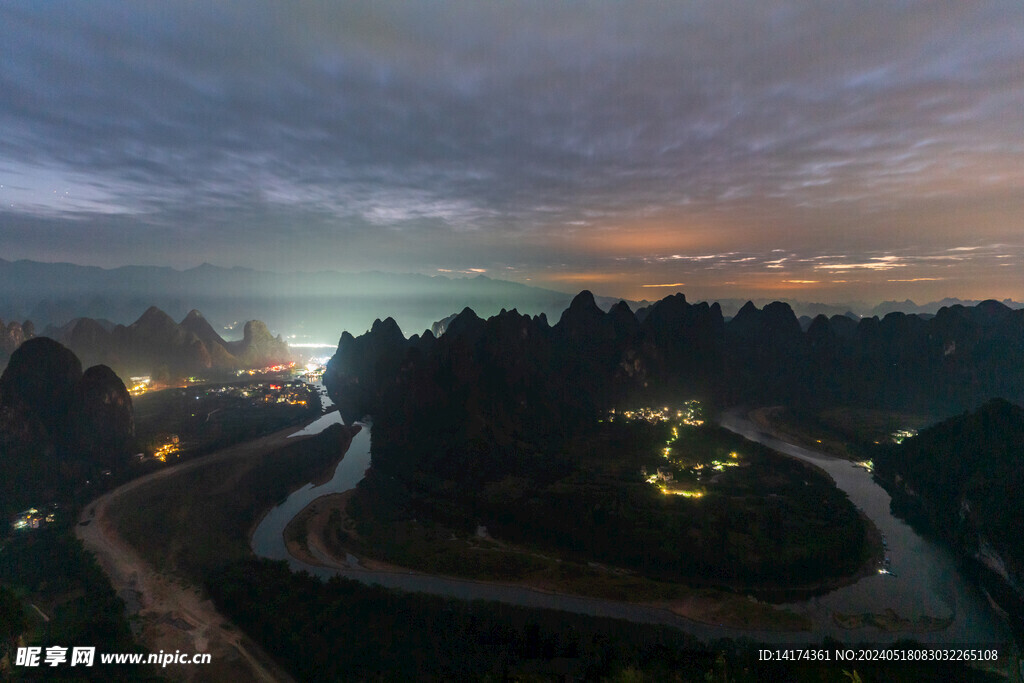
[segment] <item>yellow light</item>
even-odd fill
[[[670,490],[662,487],[662,493],[668,495],[678,495],[689,498],[699,498],[704,496],[703,491],[677,490],[678,489]]]

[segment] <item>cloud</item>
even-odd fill
[[[47,240],[22,240],[19,226],[31,225],[111,266],[148,255],[147,261],[210,260],[250,265],[272,250],[284,261],[324,267],[361,262],[393,270],[496,268],[512,263],[541,268],[562,263],[569,274],[608,267],[606,259],[623,257],[742,270],[749,264],[796,273],[799,258],[818,258],[824,271],[918,267],[906,248],[937,258],[989,252],[983,245],[1020,243],[1024,142],[1018,114],[1024,107],[1024,12],[1018,2],[828,5],[806,2],[633,3],[311,2],[285,8],[269,2],[120,4],[100,0],[78,5],[14,2],[0,25],[0,185],[0,206],[9,215],[0,250],[20,256],[45,257]],[[904,255],[899,263],[871,258],[878,251]]]
[[[901,257],[888,255],[890,256],[874,257],[869,261],[858,263],[847,263],[815,264],[812,269],[819,270],[839,271],[856,270],[870,270],[883,271],[908,266],[903,262]]]

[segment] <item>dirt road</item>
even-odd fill
[[[284,446],[288,436],[299,428],[290,427],[264,437],[230,447],[210,455],[133,480],[99,498],[84,508],[75,533],[88,550],[92,551],[117,592],[125,602],[136,638],[152,652],[211,653],[212,663],[205,665],[170,665],[158,672],[176,680],[195,681],[292,681],[291,677],[225,617],[220,614],[199,588],[148,564],[117,533],[115,524],[108,514],[109,505],[125,494],[141,486],[231,459],[257,457]]]

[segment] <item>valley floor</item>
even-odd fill
[[[117,593],[124,599],[138,639],[151,651],[194,653],[207,652],[212,655],[211,665],[176,666],[161,670],[162,674],[179,680],[196,681],[239,680],[266,681],[292,681],[291,677],[216,609],[199,588],[146,562],[118,533],[118,521],[113,510],[124,496],[144,486],[208,467],[219,462],[242,462],[281,448],[296,428],[290,427],[270,435],[225,449],[213,455],[159,471],[132,481],[98,499],[84,509],[75,533],[88,550],[93,552]]]

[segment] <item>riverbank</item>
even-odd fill
[[[953,622],[953,617],[939,618],[923,616],[916,619],[908,619],[897,614],[895,610],[889,609],[880,614],[865,613],[861,614],[851,614],[833,613],[832,618],[835,623],[845,629],[857,629],[866,626],[871,626],[892,633],[925,633],[941,631],[949,627]]]
[[[851,461],[870,459],[870,451],[876,444],[889,442],[902,430],[917,430],[935,421],[936,415],[858,408],[834,408],[811,414],[801,413],[782,406],[772,406],[754,409],[746,416],[764,432],[780,440],[807,449],[821,452]]]
[[[860,582],[837,590],[807,605],[807,612],[813,616],[821,629],[844,641],[859,634],[862,639],[889,639],[908,636],[924,642],[975,645],[979,643],[1008,643],[1009,635],[1005,625],[992,610],[979,590],[964,577],[950,551],[919,535],[904,521],[893,516],[889,494],[875,482],[870,472],[845,459],[789,443],[767,423],[756,421],[743,410],[721,415],[721,423],[732,431],[827,471],[836,484],[874,525],[886,541],[887,572],[865,577]]]
[[[295,428],[290,427],[250,442],[236,445],[213,454],[133,480],[99,498],[84,508],[75,532],[86,548],[93,553],[136,624],[136,638],[152,652],[202,652],[211,654],[211,664],[200,667],[174,667],[163,672],[176,680],[197,681],[233,680],[292,681],[291,677],[215,608],[198,582],[193,582],[172,571],[159,555],[139,548],[135,534],[124,534],[125,516],[148,517],[157,512],[138,503],[125,502],[147,500],[149,492],[161,488],[179,490],[175,483],[186,480],[201,481],[203,472],[222,466],[247,467],[252,461],[281,448]],[[176,545],[184,542],[190,532],[180,528]]]
[[[819,450],[835,457],[851,460],[856,459],[855,454],[851,453],[847,445],[831,438],[827,434],[820,432],[812,432],[809,428],[796,426],[792,421],[786,418],[787,409],[781,406],[773,406],[759,408],[749,411],[746,416],[760,430],[776,439],[796,445],[802,448]]]
[[[783,631],[742,627],[742,619],[727,620],[740,626],[722,626],[723,620],[703,598],[686,601],[695,591],[677,595],[676,599],[620,601],[572,595],[549,582],[490,582],[454,577],[448,572],[413,573],[394,564],[375,570],[347,556],[353,550],[369,564],[367,553],[347,541],[332,548],[320,525],[313,541],[306,531],[305,554],[286,550],[283,529],[300,513],[330,515],[328,507],[312,506],[317,490],[303,492],[296,507],[290,499],[270,515],[273,519],[252,543],[259,556],[288,561],[294,571],[305,570],[324,580],[334,575],[395,589],[470,600],[481,599],[533,607],[546,607],[598,616],[610,616],[643,623],[670,624],[707,640],[724,637],[754,639],[760,642],[819,642],[826,636],[846,642],[892,642],[909,636],[925,642],[974,643],[1003,641],[1001,625],[991,621],[983,596],[976,596],[963,583],[948,556],[921,539],[889,513],[889,498],[872,480],[870,474],[846,461],[774,441],[739,414],[723,416],[730,429],[754,441],[768,440],[766,444],[787,456],[826,470],[835,482],[888,539],[893,565],[901,576],[881,575],[865,563],[857,574],[864,578],[845,577],[845,585],[817,598],[785,604],[786,609],[811,622],[812,631]],[[349,476],[334,479],[326,491],[344,491],[355,487],[369,463],[369,429],[346,457]],[[891,608],[910,626],[908,632],[892,631],[872,622],[884,619]],[[911,624],[937,623],[953,620],[944,630],[922,630]],[[858,622],[842,619],[842,615],[869,615]],[[334,496],[329,499],[332,506],[349,499]],[[670,610],[672,602],[679,602],[678,613]],[[832,618],[838,613],[847,628]],[[734,596],[753,606],[749,598]]]
[[[463,581],[492,586],[514,586],[549,594],[623,601],[632,604],[663,609],[698,623],[755,631],[809,631],[811,622],[801,615],[745,596],[712,589],[687,587],[679,584],[669,586],[607,569],[599,581],[572,579],[546,572],[532,580],[491,580],[477,577],[434,575],[446,580]],[[354,491],[324,496],[313,501],[294,517],[285,529],[284,538],[289,554],[297,560],[311,565],[346,570],[353,568],[352,558],[356,559],[358,567],[368,572],[423,574],[416,570],[373,558],[360,550],[361,541],[355,533],[355,523],[347,514],[347,505]],[[675,597],[659,600],[627,599],[631,588],[641,595],[653,591],[669,589]],[[504,552],[537,555],[527,550],[500,543]],[[357,544],[348,546],[339,540],[338,529],[344,530]],[[569,564],[552,557],[553,564]]]
[[[859,512],[866,535],[865,544],[869,550],[854,572],[812,583],[775,588],[766,585],[696,586],[650,580],[627,571],[591,562],[581,563],[492,539],[485,531],[470,535],[412,519],[396,522],[401,528],[384,535],[402,540],[407,556],[443,559],[444,566],[425,568],[417,563],[396,561],[381,545],[383,537],[375,533],[369,543],[356,531],[361,525],[349,514],[348,505],[369,461],[369,441],[364,450],[347,458],[359,474],[350,478],[346,488],[333,485],[324,487],[325,496],[316,496],[316,489],[305,491],[297,508],[290,498],[285,516],[275,521],[280,552],[271,550],[273,538],[251,542],[258,554],[278,559],[291,558],[297,569],[303,565],[328,569],[372,583],[377,572],[418,577],[416,584],[430,583],[431,579],[472,582],[494,586],[512,586],[550,594],[587,597],[657,607],[699,623],[754,632],[777,631],[807,632],[813,622],[806,616],[776,604],[803,600],[854,584],[879,572],[883,551],[880,532]],[[830,475],[812,464],[798,460],[798,466],[813,470],[835,485]]]
[[[144,557],[155,565],[199,583],[226,565],[249,557],[251,551],[247,541],[252,522],[268,506],[287,497],[292,490],[332,469],[349,445],[353,434],[346,428],[335,426],[316,436],[297,439],[288,438],[295,428],[231,449],[220,456],[210,456],[180,469],[170,468],[162,481],[143,481],[120,495],[111,507],[120,534]]]

